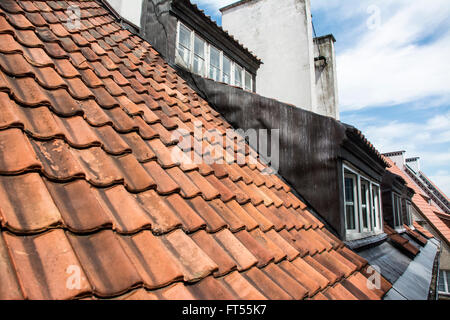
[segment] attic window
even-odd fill
[[[220,51],[214,48],[215,47],[210,47],[210,72],[209,77],[214,80],[219,82],[220,78],[221,71],[220,62],[220,55],[221,57]]]
[[[206,48],[205,41],[204,41],[200,38],[197,36],[195,36],[194,41],[194,53],[193,68],[193,72],[197,74],[201,75],[205,74],[205,60],[206,56],[205,52]]]
[[[252,91],[252,77],[250,73],[246,71],[245,72],[245,87],[244,89],[248,91]]]
[[[439,293],[446,294],[450,294],[450,271],[448,270],[440,270],[439,273],[439,289],[438,287]]]
[[[413,226],[412,208],[412,206],[411,202],[407,201],[406,204],[406,220],[407,218],[406,224],[411,227]]]
[[[249,91],[253,91],[253,77],[250,72],[229,58],[225,53],[203,39],[184,24],[178,21],[178,28],[176,46],[177,55],[175,59],[177,64],[203,77],[209,78],[215,81],[221,82],[239,87]]]
[[[234,85],[238,87],[242,87],[242,78],[243,68],[236,64],[235,63],[235,68],[234,72],[235,74],[235,78]]]
[[[344,177],[343,181],[344,187],[344,199],[346,231],[347,240],[354,240],[363,238],[381,232],[381,216],[380,193],[380,189],[379,185],[367,177],[344,165]]]
[[[402,206],[401,199],[399,195],[395,193],[394,192],[392,197],[393,205],[393,210],[394,222],[395,229],[402,228],[403,224],[402,210]]]

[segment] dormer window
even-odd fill
[[[205,74],[206,66],[206,43],[202,39],[195,35],[194,40],[194,53],[193,68],[193,72],[197,74],[201,75]]]
[[[212,79],[212,80],[236,86],[248,91],[253,91],[253,77],[251,73],[236,62],[229,58],[225,53],[203,39],[184,24],[178,21],[177,44],[177,54],[176,63],[198,75]]]
[[[235,68],[234,72],[235,76],[234,82],[235,86],[240,87],[242,87],[242,78],[243,68],[236,64],[235,63]]]
[[[410,201],[406,201],[406,220],[407,218],[406,224],[410,227],[414,226],[413,225],[412,209],[412,205]]]
[[[232,68],[231,70],[232,62],[229,58],[228,59],[225,55],[223,58],[223,68],[222,72],[223,72],[222,82],[229,84],[231,84],[231,74]]]
[[[185,65],[185,67],[190,68],[191,64],[192,49],[191,42],[192,42],[191,35],[192,34],[191,30],[182,24],[181,23],[179,27],[178,40],[178,51],[179,55],[182,59]]]
[[[368,236],[378,234],[381,230],[381,216],[380,193],[380,186],[374,181],[359,172],[348,166],[344,165],[344,196],[345,216],[347,240],[351,240],[360,239]]]
[[[398,194],[394,193],[393,194],[393,211],[394,221],[394,225],[396,229],[402,229],[403,227],[402,207],[401,197]]]

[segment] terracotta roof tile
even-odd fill
[[[237,238],[257,259],[258,261],[257,267],[261,268],[267,265],[275,260],[275,256],[273,256],[277,253],[272,251],[268,248],[262,243],[261,238],[259,242],[256,237],[252,237],[247,231],[243,230],[235,234]]]
[[[177,280],[182,280],[184,276],[182,268],[177,262],[171,251],[165,246],[164,242],[158,237],[154,236],[151,232],[143,231],[133,236],[127,237],[120,237],[121,243],[125,251],[128,255],[135,266],[146,287],[152,289],[159,288],[176,281]]]
[[[135,196],[126,191],[126,190],[121,184],[107,189],[98,189],[97,198],[103,208],[110,216],[112,220],[114,229],[122,233],[132,233],[144,228],[150,228],[152,224],[152,219],[144,208],[140,205]]]
[[[1,205],[0,213],[2,225],[14,231],[33,232],[46,229],[46,228],[58,225],[62,222],[61,215],[43,181],[39,174],[35,173],[29,173],[29,174],[17,176],[0,176],[0,199]]]
[[[90,285],[83,270],[86,265],[81,265],[70,244],[62,230],[55,230],[40,235],[23,237],[5,233],[5,241],[8,245],[10,249],[11,257],[16,268],[17,272],[24,294],[25,298],[34,299],[65,299],[72,298],[92,290]],[[67,274],[74,274],[75,272],[79,278],[79,282],[73,284]]]
[[[391,285],[383,278],[383,289],[372,294],[363,288],[367,262],[345,247],[324,226],[291,191],[290,187],[274,174],[261,174],[268,169],[239,135],[233,135],[232,148],[220,149],[219,141],[231,142],[225,130],[232,127],[188,86],[147,42],[125,30],[96,1],[0,1],[0,190],[0,282],[0,298],[63,299],[77,298],[160,299],[254,299],[349,298],[381,298]],[[67,29],[65,9],[73,3],[81,8],[81,23],[79,30]],[[74,291],[66,288],[67,271],[76,272],[79,266],[82,273],[82,285]],[[239,164],[215,163],[221,155],[245,161]],[[194,131],[201,128],[206,137],[201,140],[194,139]],[[200,156],[204,156],[204,163],[194,163]],[[177,128],[186,130],[182,135],[175,134]],[[329,289],[339,280],[339,286]]]
[[[234,272],[221,279],[222,281],[234,295],[240,299],[245,300],[266,300],[267,298],[259,291],[247,280],[238,272]]]
[[[19,300],[23,299],[23,296],[17,278],[16,272],[12,263],[10,259],[10,255],[8,251],[8,247],[6,246],[2,236],[0,236],[0,282],[3,284],[0,287],[0,300]]]
[[[119,240],[112,231],[103,231],[87,236],[78,236],[67,234],[70,242],[85,271],[90,283],[93,285],[93,290],[100,296],[109,296],[116,295],[123,293],[136,286],[140,283],[141,279],[135,267],[120,244]]]
[[[341,284],[337,283],[335,286],[331,287],[327,290],[324,293],[324,295],[333,300],[358,300],[358,298],[356,297]]]
[[[189,287],[190,292],[198,299],[203,300],[209,299],[218,300],[232,300],[237,298],[233,295],[222,282],[212,277],[207,277],[202,281],[194,285]]]
[[[36,156],[27,137],[18,129],[10,129],[8,130],[0,131],[0,173],[4,173],[8,174],[19,173],[27,170],[42,167]]]
[[[244,276],[253,286],[258,287],[265,296],[272,300],[292,300],[293,298],[289,293],[284,290],[275,282],[264,273],[264,272],[257,268],[253,268],[248,271],[244,273]]]

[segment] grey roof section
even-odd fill
[[[422,248],[420,252],[412,262],[411,262],[406,270],[398,279],[394,284],[392,289],[385,295],[385,300],[397,300],[401,299],[414,300],[427,300],[428,298],[429,292],[433,274],[433,267],[436,255],[439,249],[439,243],[434,239],[430,239],[425,247]]]
[[[382,275],[391,283],[395,283],[407,269],[410,264],[412,260],[408,257],[402,253],[390,243],[386,241],[379,245],[374,247],[371,247],[362,251],[356,252],[361,256],[367,260],[370,264],[370,265],[379,267]]]

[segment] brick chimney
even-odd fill
[[[417,174],[420,170],[420,159],[419,157],[415,157],[413,158],[409,158],[405,160],[407,165],[411,169]]]

